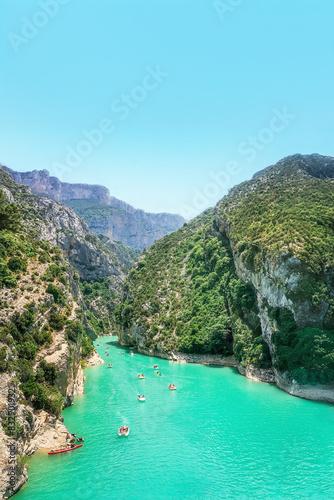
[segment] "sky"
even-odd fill
[[[45,169],[63,181],[107,185],[112,195],[146,211],[179,213],[189,219],[216,203],[236,184],[251,177],[255,172],[290,154],[311,153],[334,155],[334,63],[333,0],[0,0],[0,163],[18,171]]]

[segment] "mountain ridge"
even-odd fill
[[[152,244],[158,239],[182,226],[185,221],[183,217],[177,214],[161,213],[150,213],[133,207],[127,203],[110,195],[109,189],[104,186],[79,183],[68,183],[60,181],[57,177],[51,176],[47,170],[35,170],[28,172],[17,172],[1,164],[0,167],[12,177],[15,182],[28,186],[34,194],[49,197],[74,209],[80,217],[84,218],[92,231],[98,234],[103,234],[116,241],[120,241],[133,248],[142,250]]]

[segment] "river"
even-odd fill
[[[84,446],[70,453],[52,456],[39,452],[29,459],[29,481],[16,496],[17,500],[76,500],[107,499],[111,500],[220,499],[287,499],[334,499],[334,407],[328,404],[303,400],[288,395],[271,385],[249,381],[234,369],[190,364],[183,364],[136,354],[131,357],[129,349],[121,347],[113,337],[99,339],[97,349],[106,364],[86,369],[85,394],[76,398],[73,406],[64,410],[65,423],[71,431],[85,437]],[[130,426],[130,434],[127,438],[118,436],[117,431],[122,424]],[[158,376],[152,367],[156,362],[163,376]],[[137,394],[145,394],[146,402],[138,402]],[[170,392],[168,383],[174,383],[178,390]],[[145,380],[138,379],[138,373],[144,373]],[[107,358],[103,344],[109,347]],[[107,362],[112,362],[113,368],[107,368]]]

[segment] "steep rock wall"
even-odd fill
[[[252,284],[256,292],[260,320],[261,322],[262,334],[268,345],[273,359],[275,359],[275,346],[272,340],[272,336],[277,329],[277,325],[270,317],[268,308],[274,308],[287,309],[291,311],[298,327],[303,328],[307,326],[322,324],[325,320],[329,305],[324,299],[315,307],[309,301],[298,296],[298,288],[303,277],[304,268],[297,257],[282,254],[280,258],[268,258],[262,262],[261,270],[255,271],[249,268],[244,262],[236,250],[235,242],[230,237],[230,226],[216,213],[215,220],[220,233],[229,238],[230,243],[238,276],[244,281]],[[324,401],[334,403],[334,386],[321,386],[313,387],[309,385],[302,386],[295,381],[290,379],[284,374],[275,369],[269,371],[259,372],[253,377],[254,370],[251,366],[243,367],[239,366],[239,372],[250,378],[273,382],[280,388],[289,394],[307,399]]]

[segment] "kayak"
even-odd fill
[[[130,430],[128,426],[127,431],[124,431],[126,432],[120,430],[121,428],[118,429],[118,435],[121,436],[128,436],[129,434],[129,432]]]
[[[77,448],[79,448],[83,446],[84,445],[80,444],[66,449],[56,450],[50,450],[52,451],[48,452],[48,455],[57,454],[71,451]]]

